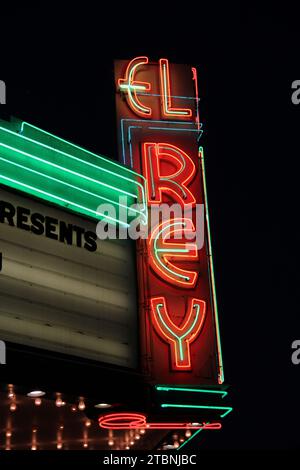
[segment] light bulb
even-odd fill
[[[34,402],[36,406],[40,406],[42,402],[42,399],[38,397],[39,398],[36,398]]]
[[[88,420],[85,422],[85,426],[88,427],[92,426],[91,425],[91,421],[89,420]]]
[[[108,442],[109,447],[110,446],[113,446],[114,445],[114,441],[110,439]]]
[[[6,437],[8,437],[8,438],[12,436],[12,435],[11,431],[7,431],[6,433]]]
[[[56,399],[55,404],[57,407],[61,407],[63,405],[63,401],[61,397],[61,394],[57,394],[57,398]]]
[[[17,406],[15,402],[11,403],[10,407],[10,411],[15,411],[17,408]]]
[[[141,429],[140,432],[140,434],[145,434],[146,432],[146,430],[145,429]]]
[[[174,448],[178,448],[179,446],[179,442],[178,441],[174,441]]]
[[[57,449],[62,449],[62,445],[63,446],[61,442],[57,443],[57,447],[56,445]]]
[[[37,450],[37,449],[36,445],[32,445],[31,447],[31,451],[32,449],[33,451],[36,450]]]
[[[191,436],[191,431],[189,430],[188,429],[185,433],[185,435],[187,438]]]
[[[78,409],[80,410],[84,410],[86,406],[85,407],[84,399],[82,398],[79,399]]]
[[[83,445],[84,448],[87,448],[88,447],[88,443],[85,442]]]

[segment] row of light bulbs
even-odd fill
[[[16,397],[13,386],[12,384],[8,384],[8,397],[10,400],[10,411],[14,412],[17,408]],[[26,395],[33,399],[36,406],[40,406],[42,403],[42,398],[45,394],[45,392],[37,390],[30,392]],[[86,406],[85,404],[84,397],[79,397],[78,401],[78,405],[72,405],[71,408],[72,411],[76,411],[77,409],[81,411],[85,410]],[[63,401],[61,393],[56,393],[56,398],[55,403],[56,407],[62,407],[66,405],[66,401]]]

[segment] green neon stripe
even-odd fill
[[[141,90],[145,91],[146,89],[146,87],[141,85],[134,85],[123,84],[119,85],[119,88],[134,90]]]
[[[1,178],[17,185],[17,189],[20,186],[38,193],[40,193],[56,200],[58,200],[62,202],[71,206],[74,206],[87,212],[91,213],[95,216],[99,217],[99,215],[101,215],[108,219],[121,224],[117,219],[111,218],[111,217],[92,210],[85,207],[74,202],[64,199],[52,194],[34,187],[29,185],[5,176],[0,174],[0,178]],[[129,227],[129,225],[122,222],[122,226]]]
[[[113,161],[86,150],[72,143],[58,137],[48,132],[38,128],[26,122],[22,122],[21,127],[21,133],[27,133],[27,127],[29,130],[29,136],[32,132],[37,134],[39,139],[42,137],[49,137],[57,142],[55,143],[61,143],[70,148],[75,149],[84,154],[84,159],[77,157],[55,147],[32,138],[26,135],[22,135],[0,126],[0,130],[20,138],[51,151],[69,158],[80,163],[83,167],[87,166],[93,168],[94,170],[103,172],[112,176],[114,180],[121,178],[121,179],[140,188],[142,199],[142,203],[143,207],[141,211],[142,221],[143,224],[147,224],[148,211],[147,207],[145,189],[146,185],[146,181],[145,177],[128,168]],[[112,171],[104,166],[100,166],[85,159],[91,157],[100,161],[105,165],[116,168],[116,171]],[[126,191],[121,190],[119,186],[115,187],[103,182],[101,184],[119,193],[122,192],[126,195]],[[127,193],[136,199],[138,198],[137,194]],[[142,184],[135,179],[138,178],[142,180],[144,184]],[[124,172],[131,176],[124,176]]]
[[[20,131],[22,134],[25,130],[25,126],[36,131],[40,134],[43,134],[48,136],[67,145],[77,149],[83,152],[88,155],[92,156],[98,159],[103,161],[105,163],[109,163],[109,165],[115,166],[118,170],[123,169],[128,172],[144,180],[145,182],[145,177],[134,171],[113,161],[113,160],[101,156],[87,150],[77,145],[67,141],[66,140],[54,135],[47,131],[41,129],[27,122],[23,121],[21,125]]]
[[[15,124],[8,124],[0,122],[0,134],[1,160],[5,165],[2,169],[2,175],[3,184],[28,192],[42,198],[74,210],[101,220],[100,214],[108,221],[113,221],[129,228],[129,224],[120,221],[118,216],[111,217],[95,210],[100,203],[104,202],[112,204],[116,210],[128,209],[127,217],[132,218],[138,214],[142,219],[142,223],[147,223],[147,207],[145,195],[145,189],[141,183],[136,181],[137,176],[144,182],[146,181],[144,177],[120,165],[88,152],[61,139],[23,122],[21,126],[22,133],[26,129],[37,133],[40,138],[51,138],[67,147],[77,149],[87,157],[91,156],[97,158],[106,165],[118,169],[120,173],[83,159],[40,141],[35,140],[30,137],[15,132],[3,126],[7,125],[12,128]],[[129,207],[138,199],[138,187],[143,200],[142,209]],[[119,202],[119,197],[123,195],[132,198],[127,204]],[[125,188],[119,185],[120,179],[126,183]],[[47,179],[46,183],[42,184],[38,177]],[[49,181],[50,191],[43,191]],[[130,173],[128,178],[122,172]],[[17,173],[12,172],[14,167]]]
[[[109,199],[99,194],[96,194],[79,187],[58,179],[47,174],[45,174],[36,170],[31,169],[25,166],[11,161],[4,158],[0,156],[0,160],[1,160],[11,165],[24,169],[24,170],[38,175],[54,181],[65,186],[71,187],[71,188],[76,190],[77,191],[83,192],[98,199],[102,199],[113,204],[117,204],[120,208],[121,207],[128,209],[128,206],[126,206],[115,201]],[[139,213],[137,210],[131,208],[130,210],[134,212]],[[0,146],[2,146],[1,142]]]
[[[41,158],[5,144],[1,142],[1,146],[15,151],[41,162],[63,171],[65,171],[75,176],[85,179],[98,185],[106,187],[113,190],[117,190],[115,187],[103,182],[94,179],[90,177],[61,166]],[[88,162],[84,162],[77,158],[59,150],[54,149],[48,146],[28,138],[12,132],[5,129],[5,131],[9,133],[32,142],[33,143],[41,146],[57,153],[63,154],[63,155],[75,160],[79,161],[81,163],[89,165],[93,167],[99,171],[106,171],[105,169],[97,167],[97,166],[92,164]],[[118,191],[124,194],[136,198],[136,194],[133,194],[123,190]],[[107,172],[115,175],[113,176],[122,177],[121,175],[117,175],[109,171]],[[4,129],[0,127],[0,131]]]
[[[201,159],[202,165],[201,165],[204,193],[205,208],[207,228],[208,238],[208,243],[209,255],[211,274],[212,290],[214,307],[214,316],[216,329],[217,343],[218,354],[219,368],[219,382],[222,383],[224,382],[224,372],[221,341],[219,321],[217,300],[215,283],[214,268],[212,248],[210,229],[209,213],[208,209],[208,205],[207,188],[206,181],[205,164],[204,151],[203,147],[199,147],[199,153],[200,151],[202,156]]]
[[[222,395],[222,399],[223,398],[228,395],[228,391],[224,391],[205,389],[192,388],[174,387],[156,385],[155,388],[159,391],[172,391],[189,392],[202,393],[215,394]]]
[[[171,334],[177,338],[179,344],[180,352],[180,356],[181,362],[183,359],[182,340],[187,336],[194,327],[198,319],[200,307],[198,303],[193,306],[197,307],[197,312],[193,323],[189,330],[182,336],[180,337],[168,327],[168,326],[164,321],[164,320],[161,315],[159,308],[163,306],[163,304],[157,304],[156,309],[161,321],[165,327]]]
[[[203,409],[222,410],[226,410],[224,413],[220,414],[220,417],[223,418],[229,414],[234,409],[231,407],[216,406],[204,405],[196,405],[178,404],[161,404],[160,406],[163,408],[179,408],[198,409]]]
[[[155,257],[158,262],[163,268],[164,269],[169,272],[176,277],[178,277],[188,281],[191,279],[188,277],[175,272],[165,265],[160,259],[157,255],[158,250],[164,251],[163,250],[165,249],[158,249],[157,247],[157,243],[160,236],[163,232],[171,227],[173,227],[177,225],[182,225],[180,226],[185,227],[186,224],[181,222],[177,222],[168,225],[161,230],[159,232],[155,238],[154,241],[154,253]],[[165,250],[166,253],[170,250],[166,249]]]
[[[183,444],[176,449],[176,450],[180,450],[183,447],[188,443],[202,431],[205,429],[201,428],[199,429],[194,433],[183,443],[181,443]],[[208,424],[210,423],[205,423]]]

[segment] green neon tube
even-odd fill
[[[218,309],[215,283],[213,258],[210,228],[208,205],[207,189],[205,167],[204,149],[200,145],[199,150],[199,154],[201,155],[200,162],[200,166],[202,174],[204,194],[205,208],[206,221],[208,238],[209,262],[210,266],[211,280],[212,290],[214,309],[214,317],[216,330],[217,344],[218,355],[219,369],[219,382],[221,385],[224,381],[224,370],[222,352],[221,340],[219,322]]]
[[[127,227],[130,225],[120,220],[118,212],[122,209],[127,210],[128,223],[139,214],[143,224],[147,223],[147,207],[145,193],[145,181],[144,177],[119,164],[87,151],[75,145],[24,122],[20,125],[22,135],[14,130],[17,126],[13,123],[5,123],[0,121],[0,147],[1,169],[0,183],[12,187],[79,213],[99,220],[104,219],[111,222],[115,222]],[[112,204],[115,209],[116,217],[111,217],[96,211],[98,206],[104,203]],[[139,203],[142,209],[130,209],[131,205]],[[123,196],[123,201],[118,200]]]
[[[178,404],[161,404],[162,409],[163,408],[178,408],[197,409],[206,409],[217,410],[222,411],[220,410],[225,410],[225,412],[219,415],[222,419],[223,418],[231,412],[232,412],[233,408],[231,407],[218,406],[204,405],[198,405]]]
[[[228,395],[227,391],[216,390],[204,389],[194,388],[174,387],[168,386],[156,385],[155,388],[159,391],[165,391],[167,392],[172,391],[187,392],[191,392],[209,394],[217,394],[222,396],[222,398],[223,398]]]

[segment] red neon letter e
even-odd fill
[[[147,57],[137,57],[130,62],[127,67],[124,79],[118,79],[118,85],[121,91],[125,92],[128,104],[133,111],[138,115],[144,117],[150,117],[152,114],[152,109],[142,104],[137,95],[138,92],[142,93],[147,92],[151,90],[151,84],[147,82],[136,81],[134,78],[137,70],[141,65],[148,64],[149,60]]]
[[[194,205],[196,201],[193,195],[186,186],[192,181],[196,171],[195,165],[190,157],[180,148],[168,143],[150,143],[148,142],[143,144],[143,161],[144,173],[146,177],[148,186],[148,200],[149,204],[160,204],[162,201],[162,193],[166,193],[182,205],[190,204]],[[164,161],[177,169],[173,172],[168,174],[163,174],[162,167]]]
[[[195,341],[203,325],[205,316],[206,304],[203,300],[189,298],[188,303],[188,312],[181,328],[174,324],[169,315],[167,309],[165,297],[151,298],[151,311],[153,324],[158,335],[170,345],[171,360],[172,368],[178,370],[186,370],[191,369],[190,348],[190,344]]]

